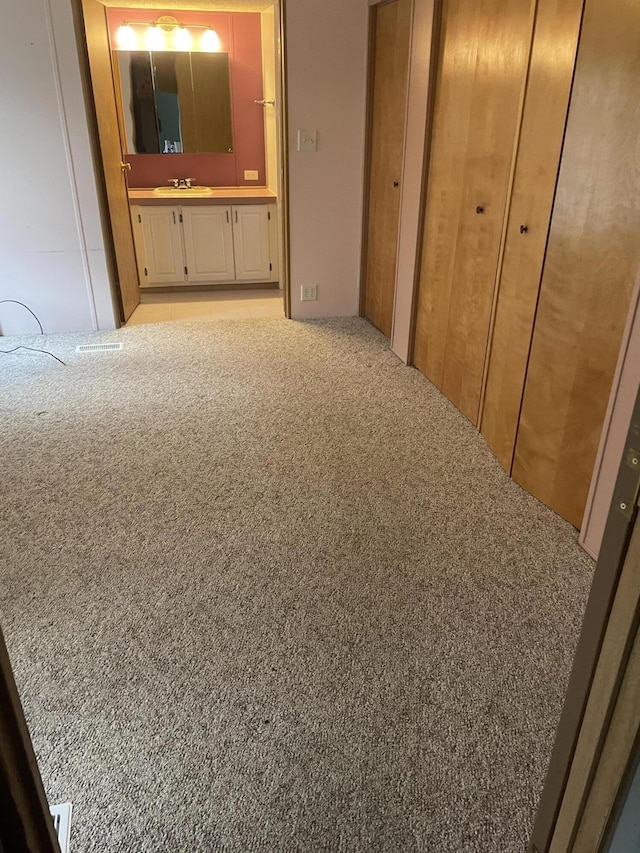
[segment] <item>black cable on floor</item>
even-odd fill
[[[0,350],[0,354],[10,354],[22,349],[49,355],[64,366],[66,366],[65,362],[49,351],[22,345],[19,345],[7,351]],[[38,317],[29,306],[17,300],[9,299],[0,300],[0,304],[10,303],[19,305],[26,309],[35,319],[38,324],[40,330],[40,334],[44,334],[42,323]]]
[[[43,327],[41,322],[35,313],[25,304],[17,300],[9,299],[0,300],[0,304],[9,303],[17,304],[25,308],[35,319],[38,324],[40,330],[40,334],[44,334]]]
[[[0,350],[0,354],[10,354],[22,349],[30,351],[49,355],[57,361],[64,366],[66,366],[66,363],[52,353],[48,351],[41,349],[26,346],[22,345],[19,345],[7,351]]]

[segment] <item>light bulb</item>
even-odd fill
[[[165,39],[164,34],[158,26],[152,25],[147,30],[145,34],[145,41],[146,47],[150,50],[162,50],[165,46]]]
[[[185,27],[180,27],[175,31],[174,38],[174,43],[177,50],[186,51],[190,51],[192,44],[192,38],[191,36]]]
[[[135,32],[129,24],[124,23],[118,30],[116,35],[116,39],[118,47],[123,50],[135,50],[137,46],[137,38]]]
[[[216,31],[208,27],[202,35],[201,44],[202,50],[212,52],[219,52],[221,49],[221,44],[220,39]]]

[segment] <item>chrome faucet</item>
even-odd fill
[[[191,176],[186,178],[172,178],[168,180],[168,183],[172,184],[174,188],[179,189],[190,189],[192,185],[192,180]]]

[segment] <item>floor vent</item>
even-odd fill
[[[66,803],[50,807],[50,812],[54,822],[54,827],[60,847],[61,853],[69,853],[69,847],[71,820],[72,803]]]
[[[78,345],[76,348],[76,353],[101,352],[123,350],[123,343],[103,343],[101,344],[96,344]]]

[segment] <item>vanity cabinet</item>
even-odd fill
[[[184,269],[183,248],[180,225],[180,208],[176,206],[159,206],[140,209],[136,218],[139,226],[136,242],[136,248],[141,284],[150,283],[171,283],[184,278]]]
[[[235,276],[237,281],[248,281],[270,278],[272,265],[270,246],[270,212],[267,205],[240,205],[232,207],[233,231],[233,240],[235,267]]]
[[[226,284],[277,281],[275,214],[277,208],[272,204],[229,204],[168,205],[133,205],[131,210],[141,286],[173,285],[195,283]]]
[[[181,208],[181,216],[184,250],[185,277],[187,281],[200,283],[209,282],[223,282],[235,280],[234,245],[231,221],[231,208],[227,206],[204,205],[189,207],[185,206]]]

